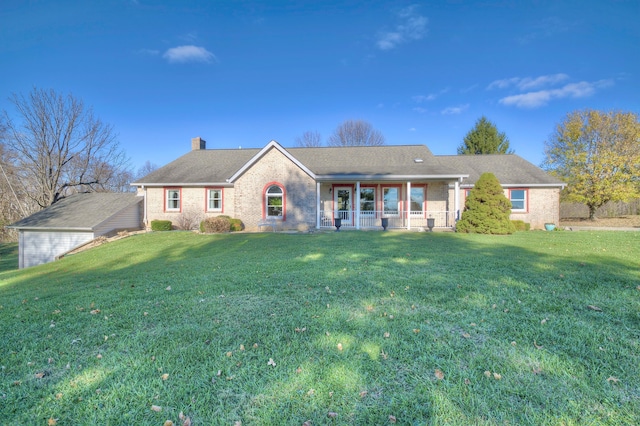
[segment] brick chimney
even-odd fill
[[[206,148],[206,141],[200,137],[198,136],[199,137],[192,138],[191,142],[192,148],[192,150],[205,150]]]

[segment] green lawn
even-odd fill
[[[21,271],[0,268],[0,423],[44,425],[56,418],[58,425],[94,424],[161,425],[169,419],[178,424],[181,411],[196,425],[300,425],[309,420],[312,425],[469,424],[640,424],[640,232],[547,232],[537,231],[499,237],[447,233],[337,232],[309,234],[253,234],[201,235],[184,232],[155,233],[133,236],[50,264]],[[15,255],[15,246],[0,249],[3,258]]]

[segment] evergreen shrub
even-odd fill
[[[512,222],[514,226],[516,231],[529,231],[530,229],[530,224],[525,222],[521,220],[512,220]]]
[[[151,223],[151,230],[154,231],[171,231],[172,229],[172,222],[168,220],[152,220]]]
[[[493,173],[484,173],[480,177],[466,199],[465,206],[461,219],[457,222],[456,227],[457,232],[489,234],[511,234],[515,231],[515,227],[510,219],[511,207],[511,203],[504,193],[499,181]]]

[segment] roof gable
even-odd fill
[[[299,167],[306,173],[313,178],[315,178],[315,174],[293,156],[278,143],[274,140],[273,140],[257,153],[248,161],[235,173],[227,180],[232,183],[248,169],[261,159],[266,153],[272,149],[276,149],[292,162]]]

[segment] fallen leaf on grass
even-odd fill
[[[586,307],[594,311],[598,312],[602,312],[602,309],[597,306],[593,305],[589,305]]]
[[[162,411],[162,407],[161,406],[153,405],[151,406],[151,410],[156,412],[160,412]]]
[[[269,360],[267,364],[271,366],[275,367],[276,365],[275,361],[271,358],[269,358]]]
[[[397,422],[397,418],[395,416],[391,415],[389,415],[389,422],[395,424]]]
[[[226,355],[227,357],[231,357],[233,354],[233,352],[231,351],[227,352]]]
[[[172,420],[166,420],[163,425],[164,426],[173,426],[174,424]]]
[[[543,347],[542,345],[538,345],[534,339],[534,347],[537,349],[542,349]]]
[[[189,417],[185,416],[183,412],[181,411],[179,414],[179,420],[183,422],[182,425],[183,426],[191,426],[191,421]]]
[[[300,328],[296,327],[295,330],[296,333],[302,333],[306,331],[307,330],[306,327]]]
[[[338,414],[335,412],[328,412],[327,415],[327,417],[333,419],[337,418]]]
[[[471,335],[469,333],[465,332],[463,332],[462,335],[463,338],[467,339],[471,337]]]
[[[484,372],[484,375],[488,378],[492,377],[491,376],[491,372],[487,370],[487,371]]]
[[[90,314],[95,315],[100,313],[102,311],[99,309],[94,309],[90,311]]]
[[[499,374],[494,372],[493,375],[494,379],[499,380],[503,379],[501,378],[503,377]]]
[[[308,420],[306,421],[301,425],[304,426],[312,426],[312,425],[311,421]]]
[[[388,338],[390,337],[390,333],[389,332],[385,332],[383,336],[384,338]]]
[[[34,373],[35,378],[40,379],[44,377],[45,377],[46,373],[44,372]]]
[[[242,344],[241,344],[239,349],[241,350],[239,351],[245,351],[245,346]]]
[[[541,324],[544,325],[548,320],[548,318],[543,318],[545,319],[541,320]]]
[[[166,381],[169,377],[169,375],[170,374],[166,373],[161,376],[161,377],[163,381]]]
[[[611,376],[608,379],[607,377],[607,382],[608,382],[611,383],[609,382],[618,383],[619,381],[619,379],[615,377]]]
[[[169,287],[166,287],[166,291],[171,291],[172,290],[171,286],[167,286]]]
[[[439,369],[435,369],[434,376],[439,380],[443,380],[444,378],[444,373]]]
[[[337,348],[340,352],[341,351],[343,350],[343,345],[340,343],[338,343]]]
[[[47,424],[49,426],[55,426],[57,424],[57,420],[59,419],[55,419],[51,417],[51,418],[48,419]]]
[[[368,393],[368,391],[364,390],[366,391],[361,391],[359,395],[360,395],[360,398],[364,398]]]

